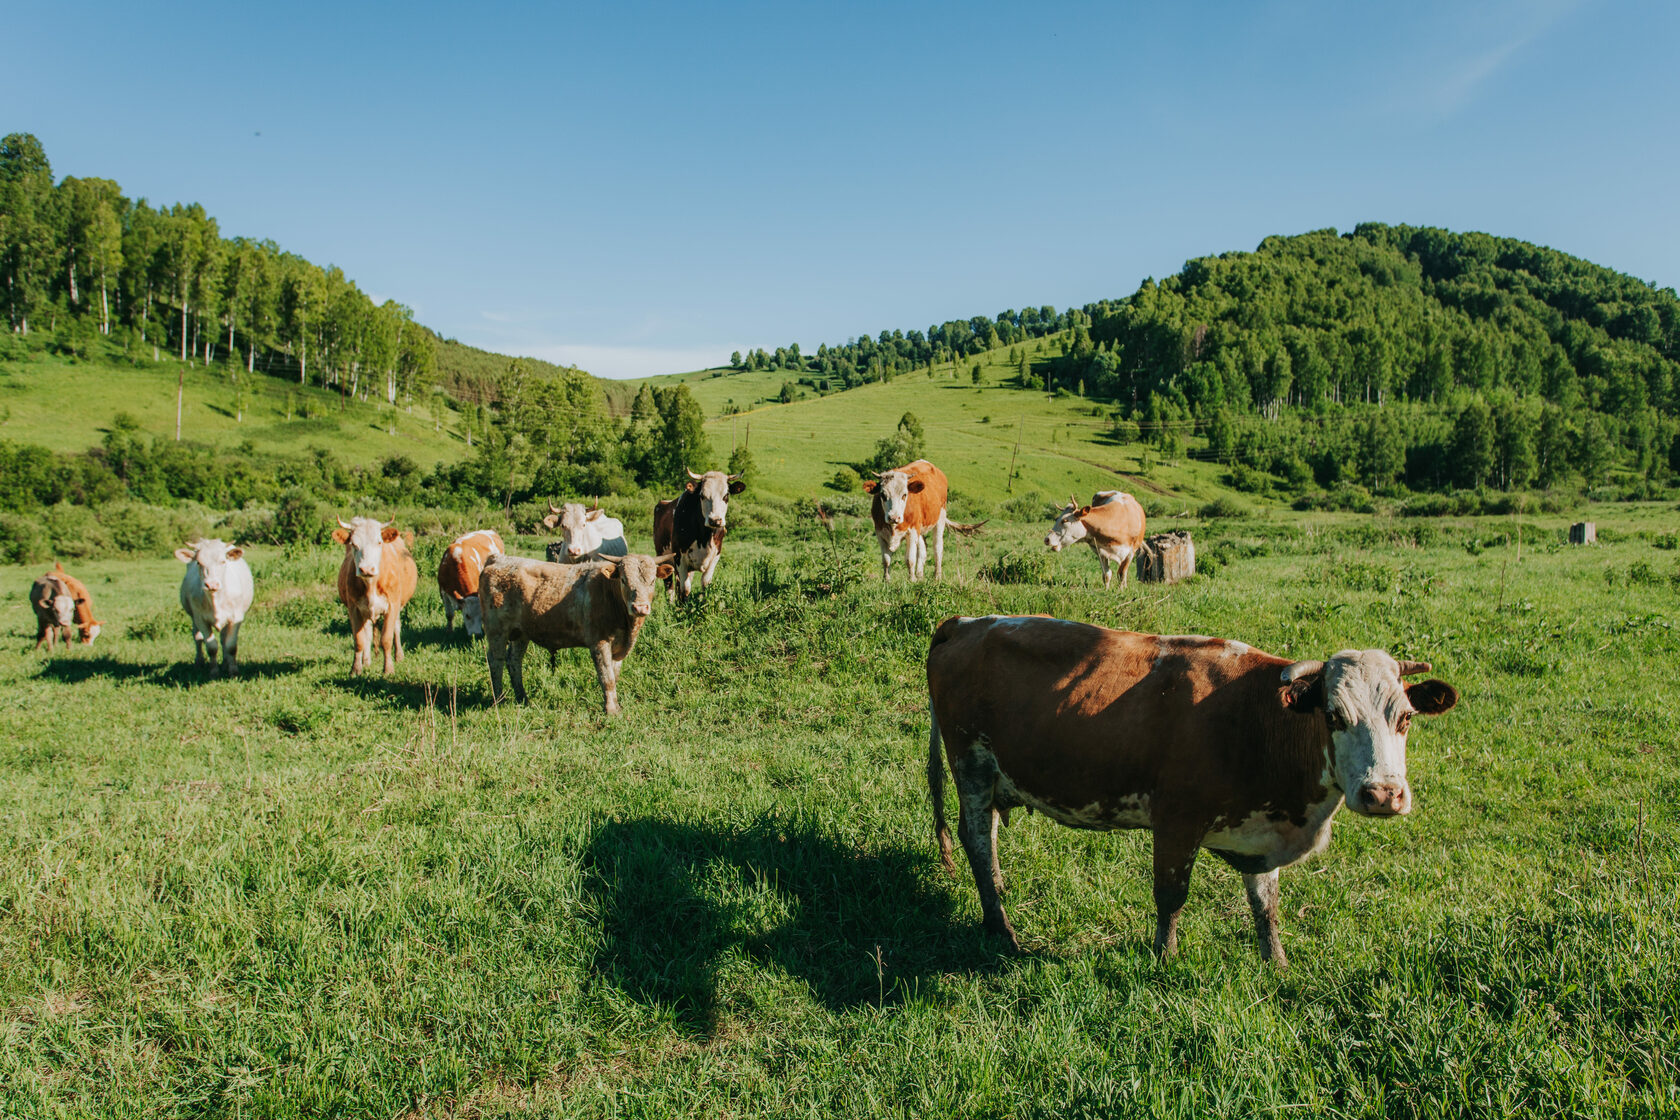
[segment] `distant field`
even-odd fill
[[[109,629],[94,647],[51,658],[31,654],[24,591],[35,568],[0,573],[0,1116],[784,1116],[863,1117],[1675,1115],[1680,1105],[1680,631],[1671,505],[1595,507],[1604,545],[1564,547],[1560,516],[1516,522],[1281,516],[1192,526],[1208,572],[1185,586],[1103,593],[1084,549],[1032,569],[1044,523],[1001,520],[951,547],[945,584],[879,586],[866,525],[843,516],[835,543],[804,525],[799,539],[753,529],[748,491],[710,600],[681,610],[660,603],[621,679],[625,719],[606,722],[586,658],[571,650],[552,675],[533,651],[531,707],[488,707],[482,651],[445,636],[431,573],[442,539],[421,539],[422,591],[406,617],[409,655],[391,678],[354,679],[330,550],[293,558],[254,548],[259,598],[243,636],[244,679],[203,681],[175,599],[181,565],[171,559],[80,564]],[[1079,833],[1022,813],[1001,836],[1008,904],[1028,954],[1012,960],[981,933],[973,883],[940,872],[926,804],[924,658],[930,630],[946,615],[1044,612],[1149,631],[1226,634],[1293,657],[1375,645],[1428,661],[1463,693],[1459,708],[1411,733],[1415,814],[1395,821],[1343,818],[1327,854],[1282,876],[1286,973],[1258,962],[1238,876],[1209,857],[1198,865],[1176,961],[1153,961],[1147,838]],[[856,439],[905,394],[961,394],[926,381],[865,391]],[[995,453],[953,472],[977,491],[1005,469]],[[767,451],[798,432],[758,413]],[[976,573],[1009,568],[1033,583],[994,583]],[[943,456],[966,445],[938,421]]]
[[[1003,385],[1015,372],[1004,348],[952,366],[936,367],[932,379],[920,371],[839,393],[783,404],[753,403],[775,394],[794,375],[780,370],[718,375],[705,371],[649,380],[687,383],[708,416],[707,430],[720,463],[737,443],[748,442],[767,491],[785,497],[822,496],[839,466],[869,458],[880,438],[891,435],[904,412],[913,412],[927,431],[927,457],[945,470],[956,493],[989,504],[1033,490],[1064,502],[1071,491],[1087,498],[1096,489],[1121,488],[1187,505],[1229,492],[1217,482],[1223,468],[1185,460],[1163,465],[1155,454],[1146,470],[1143,444],[1116,444],[1106,436],[1110,407],[1076,398],[1055,399]],[[982,385],[972,385],[970,371],[976,362],[982,366]],[[739,415],[719,415],[731,401],[745,410]],[[1011,459],[1020,476],[1010,487]]]
[[[232,447],[248,439],[258,450],[290,453],[324,446],[348,461],[372,464],[392,455],[405,455],[427,470],[436,462],[453,460],[465,454],[465,444],[452,432],[435,433],[432,418],[421,409],[396,409],[394,436],[390,434],[391,409],[352,402],[342,405],[338,395],[262,374],[245,375],[248,397],[243,422],[236,419],[233,389],[224,370],[187,367],[181,435],[186,440]],[[39,444],[62,452],[79,452],[99,443],[118,411],[134,415],[145,433],[173,438],[175,431],[177,376],[182,364],[174,359],[136,365],[76,361],[36,355],[27,360],[0,362],[0,439]],[[293,399],[292,417],[287,419],[288,397]]]

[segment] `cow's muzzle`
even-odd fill
[[[568,547],[566,550],[566,555],[571,558],[580,558],[585,555],[585,550],[578,547]]]
[[[1408,814],[1411,809],[1411,798],[1409,786],[1403,783],[1368,783],[1357,792],[1357,804],[1353,806],[1360,813],[1371,816],[1394,816]]]
[[[1045,544],[1048,549],[1053,552],[1059,552],[1062,546],[1060,541],[1051,536],[1047,536],[1045,540]]]
[[[376,577],[379,569],[365,566],[358,567],[358,574],[363,577],[370,579]]]
[[[706,526],[711,529],[720,529],[725,528],[726,523],[724,519],[720,518],[706,518]]]

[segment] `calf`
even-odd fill
[[[237,654],[240,627],[254,599],[254,581],[242,549],[217,539],[194,541],[174,553],[186,566],[178,598],[192,622],[195,645],[195,663],[202,668],[206,662],[206,646],[211,645],[210,674],[217,672],[215,643],[219,637],[221,666],[229,677],[238,675]]]
[[[562,540],[549,543],[545,551],[549,562],[569,563],[626,556],[628,551],[622,522],[605,514],[599,507],[587,508],[581,503],[567,503],[562,507],[550,506],[550,514],[542,519],[542,524],[549,529],[559,529]]]
[[[339,597],[347,609],[353,640],[353,676],[370,665],[374,621],[383,618],[379,643],[384,655],[383,670],[387,675],[404,656],[401,639],[401,611],[417,589],[418,573],[406,539],[393,524],[383,524],[372,518],[357,517],[348,522],[340,520],[332,538],[346,547],[338,576]]]
[[[713,580],[727,528],[727,507],[729,498],[742,492],[746,486],[739,475],[728,475],[721,471],[711,471],[701,475],[688,470],[689,480],[676,500],[661,500],[655,506],[653,528],[655,552],[662,555],[672,553],[676,556],[674,592],[678,601],[686,600],[691,592],[692,574],[697,570],[701,574],[702,589],[708,588]]]
[[[455,612],[459,609],[463,617],[464,629],[469,638],[483,636],[482,611],[478,596],[482,568],[489,558],[506,552],[503,541],[494,530],[479,530],[464,535],[453,541],[440,560],[437,582],[446,613],[446,630],[452,632]]]
[[[70,630],[75,618],[75,601],[67,585],[52,571],[34,579],[30,593],[30,602],[37,621],[36,652],[45,643],[50,654],[54,651],[56,641],[60,638],[68,645],[70,641]]]
[[[70,619],[52,624],[66,643],[70,641],[68,626],[75,626],[80,644],[90,644],[99,636],[103,624],[94,617],[90,594],[85,584],[65,571],[61,562],[55,562],[54,569],[36,581],[32,588],[31,600],[36,606],[38,629],[36,650],[45,636],[50,653],[53,648],[53,635],[45,631],[42,619],[42,594],[35,594],[45,580],[55,585],[51,597],[51,617],[58,618],[62,597],[68,597],[70,601]]]
[[[950,618],[936,630],[927,660],[931,716],[928,764],[936,837],[946,870],[954,870],[943,802],[942,734],[960,805],[958,832],[980,895],[986,929],[1017,945],[999,898],[1002,882],[996,850],[997,822],[1018,806],[1039,811],[1066,825],[1095,830],[1148,828],[1153,833],[1157,955],[1175,952],[1177,923],[1198,849],[1207,848],[1242,874],[1263,957],[1286,963],[1278,932],[1278,870],[1325,849],[1339,805],[1363,816],[1402,816],[1413,807],[1406,772],[1406,735],[1414,714],[1437,715],[1457,703],[1456,690],[1437,679],[1404,686],[1401,678],[1430,670],[1427,662],[1397,661],[1382,650],[1343,650],[1326,661],[1289,661],[1223,638],[1147,636],[1045,617]]]
[[[651,609],[657,582],[672,574],[671,558],[630,555],[614,560],[565,565],[505,556],[496,556],[485,566],[481,587],[492,702],[501,700],[503,667],[508,667],[515,696],[522,705],[527,699],[521,668],[528,644],[533,643],[552,652],[561,648],[588,647],[594,658],[608,716],[619,714],[616,685],[620,669]]]
[[[1099,559],[1104,589],[1110,589],[1112,576],[1111,565],[1118,566],[1121,588],[1125,588],[1130,564],[1142,545],[1145,533],[1145,516],[1141,505],[1129,494],[1113,490],[1096,492],[1090,505],[1081,507],[1075,498],[1058,514],[1044,542],[1053,553],[1082,540],[1090,546]]]
[[[968,525],[949,522],[947,514],[948,483],[944,473],[926,460],[918,460],[886,472],[877,472],[877,478],[863,482],[865,490],[873,494],[872,517],[881,552],[883,580],[889,579],[892,553],[907,539],[906,577],[913,582],[924,578],[928,546],[923,534],[932,530],[937,580],[941,578],[945,529],[950,528],[966,534],[976,532],[984,522]]]

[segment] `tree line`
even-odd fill
[[[1178,451],[1189,428],[1205,432],[1213,454],[1289,481],[1309,469],[1321,485],[1352,481],[1378,489],[1402,483],[1415,489],[1549,486],[1575,478],[1595,486],[1614,468],[1654,481],[1680,471],[1680,306],[1673,292],[1559,252],[1515,239],[1400,225],[1363,224],[1347,235],[1330,230],[1264,240],[1256,250],[1195,259],[1164,281],[1146,280],[1131,297],[1086,305],[1059,357],[1044,365],[1053,385],[1115,402],[1124,427]]]

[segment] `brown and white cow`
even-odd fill
[[[1278,870],[1325,849],[1332,818],[1342,804],[1361,816],[1401,816],[1413,808],[1406,770],[1406,735],[1414,714],[1436,715],[1455,706],[1457,692],[1438,679],[1405,685],[1402,678],[1430,670],[1427,663],[1396,660],[1381,650],[1343,650],[1325,661],[1289,661],[1223,638],[1146,636],[1047,617],[950,618],[935,631],[927,661],[932,721],[928,762],[936,835],[945,867],[954,871],[943,803],[942,735],[960,803],[958,832],[979,891],[986,929],[1016,943],[1001,903],[996,826],[1016,806],[1038,811],[1069,826],[1097,830],[1152,830],[1157,954],[1171,954],[1197,851],[1206,848],[1242,873],[1263,957],[1285,964],[1278,928]]]
[[[85,584],[65,571],[61,562],[55,562],[54,569],[33,582],[31,593],[31,601],[38,623],[36,650],[45,641],[50,653],[53,649],[55,636],[60,636],[68,644],[70,640],[69,627],[75,626],[80,644],[91,644],[100,634],[103,624],[94,617],[90,594]]]
[[[557,507],[550,504],[550,513],[541,520],[542,527],[561,532],[561,540],[547,544],[546,555],[550,562],[571,563],[620,557],[629,554],[622,522],[608,515],[598,506],[586,508],[580,501]]]
[[[54,651],[56,641],[61,638],[67,645],[70,641],[70,629],[75,619],[75,601],[69,587],[52,571],[34,579],[30,592],[30,602],[37,621],[36,652],[45,643],[50,654]]]
[[[913,581],[924,578],[928,547],[923,534],[932,530],[936,578],[941,578],[945,529],[950,528],[966,534],[977,531],[984,522],[968,525],[950,522],[947,515],[948,482],[943,472],[926,460],[917,460],[898,468],[877,474],[877,478],[863,482],[864,489],[873,494],[872,517],[880,547],[883,581],[889,578],[892,553],[907,539],[907,578]]]
[[[393,524],[383,524],[373,518],[357,517],[348,522],[340,520],[332,538],[345,546],[345,555],[338,574],[338,591],[349,617],[354,653],[351,674],[358,674],[370,665],[374,621],[384,619],[378,643],[384,655],[383,671],[389,675],[395,663],[403,658],[401,635],[401,611],[415,592],[419,576],[406,539]]]
[[[493,530],[478,530],[466,534],[454,540],[441,557],[436,579],[446,613],[446,630],[452,632],[455,612],[460,609],[466,634],[471,638],[483,635],[482,612],[478,596],[481,572],[489,557],[505,553],[505,547],[498,533]]]
[[[614,560],[559,564],[502,555],[493,558],[485,567],[480,587],[493,703],[501,700],[503,668],[508,668],[515,696],[522,705],[527,699],[522,673],[525,653],[531,642],[552,652],[564,648],[588,648],[594,658],[608,716],[619,714],[616,686],[620,669],[651,609],[659,581],[672,573],[671,556],[630,555]]]
[[[709,471],[702,475],[688,470],[689,479],[678,499],[657,501],[653,521],[654,551],[660,555],[675,554],[674,593],[678,601],[686,600],[692,590],[692,573],[699,571],[703,590],[712,584],[727,529],[727,509],[729,497],[742,493],[746,485],[739,475],[728,475],[722,471]]]
[[[1063,547],[1082,541],[1088,544],[1099,559],[1104,589],[1110,589],[1113,572],[1110,565],[1117,566],[1121,589],[1125,587],[1131,561],[1141,547],[1145,536],[1145,518],[1143,509],[1136,499],[1123,491],[1096,491],[1089,506],[1080,506],[1076,497],[1070,497],[1070,503],[1059,512],[1045,540],[1046,548],[1059,553]]]

